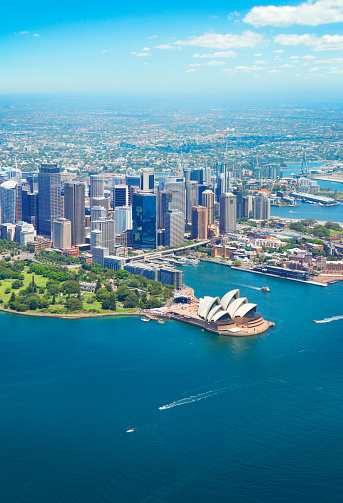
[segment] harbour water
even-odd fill
[[[194,288],[196,295],[222,295],[235,286],[257,306],[265,318],[276,322],[276,326],[263,336],[252,338],[219,337],[169,320],[163,325],[141,322],[136,318],[72,320],[37,319],[0,314],[0,401],[1,405],[0,470],[1,503],[51,503],[216,502],[275,503],[341,501],[343,487],[341,473],[343,458],[342,450],[343,374],[342,366],[343,330],[342,283],[325,288],[237,271],[210,262],[183,268],[186,283]],[[259,292],[258,287],[270,286],[270,294]],[[128,427],[135,427],[134,433],[126,434]],[[314,324],[313,318],[324,322]]]

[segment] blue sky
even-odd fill
[[[164,2],[150,1],[143,5],[135,2],[63,0],[53,3],[37,0],[30,2],[20,0],[2,7],[0,22],[0,92],[103,92],[116,94],[125,93],[253,93],[302,93],[307,90],[318,93],[341,92],[343,88],[343,0],[321,0],[305,2],[233,1],[219,1],[210,5],[199,0]]]

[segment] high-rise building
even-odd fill
[[[61,171],[57,164],[42,164],[38,176],[38,185],[39,189],[38,200],[38,233],[46,237],[51,237],[52,227],[52,221],[62,217],[61,175]]]
[[[52,221],[52,231],[51,236],[54,248],[62,250],[71,248],[72,242],[71,236],[72,232],[72,228],[71,221],[65,218],[60,218]]]
[[[186,183],[186,219],[187,223],[191,223],[192,219],[192,208],[198,204],[198,182],[193,180]]]
[[[38,192],[31,192],[23,188],[21,192],[21,196],[22,202],[21,206],[22,212],[22,220],[33,225],[37,230],[38,208]]]
[[[236,196],[231,193],[225,193],[221,195],[219,200],[220,206],[220,213],[219,228],[221,233],[225,233],[232,232],[236,230],[236,215],[237,211]]]
[[[143,170],[140,176],[141,176],[140,181],[140,187],[141,191],[146,192],[154,192],[154,183],[155,181],[154,172],[150,170],[144,171],[146,170]]]
[[[251,218],[252,216],[252,203],[253,197],[250,195],[248,195],[243,197],[243,217],[247,218]]]
[[[157,225],[158,225],[158,229],[164,229],[166,224],[165,223],[165,217],[167,212],[172,209],[172,192],[170,191],[161,191],[157,193],[158,220]]]
[[[171,192],[172,192],[172,209],[176,209],[182,211],[184,215],[184,218],[186,218],[186,199],[185,182],[184,178],[173,177],[169,177],[165,183],[165,190]]]
[[[182,212],[178,210],[168,210],[165,216],[165,245],[172,248],[181,244],[184,242],[185,220]]]
[[[108,215],[108,199],[105,197],[93,197],[95,198],[91,198],[91,209],[96,206],[96,207],[101,206],[103,207],[106,213],[106,219]]]
[[[132,216],[133,222],[133,247],[143,249],[155,249],[156,247],[157,224],[156,203],[156,195],[152,193],[135,192],[133,196]]]
[[[15,234],[14,238],[15,242],[19,244],[21,246],[26,246],[28,242],[33,242],[36,235],[36,232],[32,224],[30,224],[26,222],[20,221],[22,222],[17,222],[15,228]]]
[[[104,197],[104,189],[105,185],[104,176],[103,174],[95,174],[90,176],[90,200],[94,197]]]
[[[205,190],[202,194],[202,206],[206,207],[208,212],[208,223],[209,225],[214,223],[214,194],[212,190]]]
[[[106,219],[107,217],[107,213],[106,209],[102,206],[93,206],[91,210],[91,221],[93,221],[101,219]]]
[[[259,194],[253,198],[252,208],[253,214],[253,218],[257,220],[269,220],[270,218],[270,200],[266,194]]]
[[[208,233],[208,219],[207,208],[203,206],[193,206],[192,211],[192,233],[191,235],[192,239],[207,239]]]
[[[132,229],[132,207],[128,206],[116,206],[114,211],[115,227],[116,234],[120,234],[125,231],[128,230]]]
[[[84,182],[72,181],[64,183],[64,217],[71,221],[71,240],[72,246],[80,245],[85,243],[85,186]]]
[[[129,188],[127,185],[121,184],[119,185],[115,185],[112,190],[112,193],[113,207],[119,207],[128,206],[129,204]]]
[[[91,222],[91,250],[93,254],[92,247],[93,249],[92,243],[93,231],[99,231],[97,234],[98,236],[96,245],[108,249],[109,254],[114,253],[115,249],[115,224],[114,220],[100,219]]]
[[[0,185],[0,194],[1,216],[1,223],[10,223],[14,224],[16,221],[16,212],[17,190],[17,182],[13,180],[7,180]]]

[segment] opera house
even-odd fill
[[[257,304],[253,303],[249,303],[247,297],[240,297],[240,293],[239,289],[235,289],[226,293],[222,298],[206,296],[200,299],[198,303],[187,306],[180,309],[173,309],[173,318],[183,322],[198,326],[210,332],[216,333],[220,335],[243,336],[256,335],[265,332],[275,323],[264,320],[260,313],[256,312]]]

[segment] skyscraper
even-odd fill
[[[103,199],[104,197],[104,189],[105,185],[104,176],[103,174],[95,174],[90,176],[90,190],[89,194],[90,198],[90,207],[99,205],[99,201],[93,201],[93,198],[99,198]]]
[[[64,183],[64,217],[71,221],[71,243],[73,247],[85,243],[85,184],[82,182],[72,181]]]
[[[219,200],[220,206],[220,216],[219,227],[221,233],[226,233],[231,232],[236,230],[236,214],[237,210],[236,206],[236,196],[231,193],[222,193]]]
[[[109,220],[102,218],[91,222],[91,252],[94,245],[93,238],[94,234],[97,234],[97,238],[95,246],[99,246],[107,249],[109,254],[114,253],[115,249],[115,224],[114,220]],[[95,233],[92,231],[98,231]]]
[[[152,193],[135,192],[133,195],[132,217],[133,221],[133,248],[150,249],[155,249],[156,247],[157,224],[156,217],[156,195]]]
[[[202,194],[202,206],[206,207],[208,212],[208,223],[209,225],[214,223],[214,194],[212,190],[205,190]]]
[[[243,217],[247,218],[251,218],[252,216],[252,203],[253,197],[250,195],[248,195],[243,197]]]
[[[253,218],[259,220],[266,220],[270,219],[270,200],[267,195],[262,193],[254,197],[253,200],[252,206]]]
[[[16,211],[17,189],[17,182],[13,180],[9,180],[4,182],[0,185],[0,193],[1,215],[1,223],[10,223],[14,224],[16,221]]]
[[[184,215],[184,218],[186,218],[186,199],[185,182],[184,178],[171,177],[166,180],[165,185],[165,190],[172,192],[172,209],[176,209],[182,211]]]
[[[154,192],[154,180],[155,182],[154,172],[150,170],[145,171],[144,169],[141,174],[140,185],[140,189],[145,192]]]
[[[52,225],[52,221],[62,217],[61,175],[61,171],[57,164],[42,164],[38,176],[38,185],[39,189],[38,202],[38,233],[46,237],[51,237]]]
[[[207,231],[208,225],[208,221],[207,208],[203,206],[193,206],[192,211],[192,233],[191,235],[192,239],[207,239],[208,234]]]
[[[125,231],[128,230],[132,229],[132,207],[128,206],[116,206],[114,212],[115,226],[115,230],[116,234],[120,234]]]
[[[198,182],[193,180],[186,183],[186,220],[189,224],[192,220],[192,208],[198,204]]]
[[[128,186],[123,184],[118,184],[120,185],[115,185],[112,190],[113,207],[117,207],[117,206],[121,207],[130,205],[129,204],[129,190]]]
[[[172,209],[172,192],[170,191],[161,191],[157,193],[158,220],[157,225],[158,225],[158,229],[165,229],[165,217],[167,212]]]
[[[165,216],[165,245],[172,248],[181,244],[184,242],[185,220],[182,212],[178,210],[168,210]]]
[[[53,243],[54,248],[62,250],[71,248],[72,240],[72,226],[70,220],[64,218],[60,218],[52,221],[52,231],[51,236]]]

